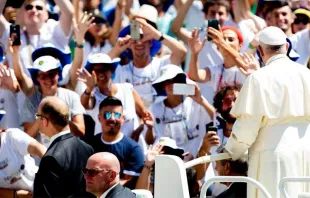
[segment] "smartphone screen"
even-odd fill
[[[174,83],[173,86],[173,94],[176,95],[195,95],[195,85],[186,84],[178,83]]]
[[[209,19],[208,22],[207,27],[211,27],[217,30],[219,30],[219,21],[216,19]],[[208,41],[211,41],[213,39],[209,37],[208,36]]]
[[[21,44],[20,37],[20,26],[18,25],[12,24],[10,27],[10,38],[12,39],[13,45],[13,46],[17,46]]]
[[[131,39],[137,41],[135,40],[140,40],[140,26],[138,22],[136,21],[132,21],[130,25],[130,31]]]

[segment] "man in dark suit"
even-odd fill
[[[42,159],[34,181],[34,190],[33,197],[86,197],[93,196],[85,191],[85,181],[83,177],[82,170],[85,166],[89,157],[94,153],[92,148],[78,138],[73,136],[70,132],[69,124],[69,109],[66,103],[57,97],[47,97],[40,103],[36,117],[37,120],[38,118],[39,130],[50,138],[50,146]]]
[[[83,171],[86,182],[86,192],[90,192],[99,198],[136,198],[136,195],[129,189],[120,185],[120,170],[121,172],[120,164],[117,158],[114,154],[107,152],[101,152],[93,155],[88,159],[86,167]]]

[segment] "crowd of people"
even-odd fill
[[[310,176],[310,151],[307,143],[310,139],[310,70],[310,1],[306,0],[185,0],[35,0],[15,1],[0,0],[0,198],[33,197],[98,197],[102,198],[125,197],[154,197],[155,157],[162,154],[179,156],[184,162],[208,155],[228,152],[232,159],[198,165],[186,170],[190,197],[199,197],[201,185],[211,176],[248,176],[260,182],[274,198],[280,198],[278,183],[284,177]],[[216,183],[208,189],[207,196],[222,198],[227,197],[264,197],[259,191],[250,185],[235,183]],[[310,185],[295,183],[286,186],[290,197],[298,197],[298,193],[310,191]],[[18,33],[12,34],[14,28],[18,28]]]

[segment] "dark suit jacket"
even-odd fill
[[[94,152],[91,146],[82,141],[78,138],[73,136],[69,133],[59,137],[54,140],[41,160],[39,168],[34,181],[34,189],[33,196],[36,197],[92,197],[90,194],[86,193],[85,184],[85,180],[82,173],[82,169],[86,167],[87,160]]]
[[[216,198],[246,198],[247,196],[247,184],[245,183],[241,183],[235,182],[231,184],[230,188],[218,195]]]
[[[131,191],[129,188],[124,187],[119,184],[117,185],[110,191],[109,192],[106,197],[107,198],[136,198],[136,195],[132,192]]]

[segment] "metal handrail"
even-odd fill
[[[211,155],[200,157],[198,158],[185,163],[185,165],[184,165],[186,169],[197,165],[200,164],[208,163],[210,162],[222,160],[226,159],[230,159],[231,158],[230,154],[226,153],[220,153],[222,154],[217,154]]]
[[[281,179],[279,183],[279,188],[281,195],[285,198],[289,198],[289,196],[285,189],[284,184],[287,182],[310,182],[310,177],[285,177]]]
[[[207,190],[212,183],[217,182],[242,182],[249,183],[253,185],[263,192],[264,196],[267,198],[272,198],[271,196],[264,186],[257,181],[253,179],[248,177],[238,176],[216,176],[209,178],[204,184],[202,187],[202,189],[200,194],[200,198],[206,198],[206,196]]]

